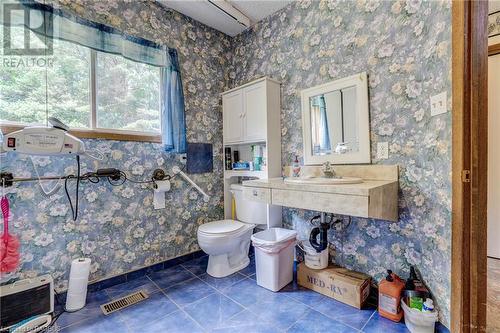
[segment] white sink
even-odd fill
[[[358,184],[363,182],[362,178],[352,177],[333,178],[315,177],[289,177],[284,179],[284,183],[295,184],[299,184],[322,185],[331,185],[352,184]]]

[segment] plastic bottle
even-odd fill
[[[400,305],[401,299],[401,295],[405,285],[404,281],[395,274],[390,270],[387,270],[388,274],[386,278],[379,283],[379,302],[378,311],[380,315],[395,322],[399,322],[403,316],[403,312]]]
[[[228,170],[232,170],[232,162],[231,153],[231,149],[230,147],[226,147],[225,150],[225,169]]]
[[[296,154],[295,159],[292,164],[292,173],[293,177],[299,177],[301,168],[300,165],[298,158],[298,157]]]
[[[434,307],[433,300],[429,298],[427,298],[425,302],[423,304],[422,308],[422,312],[426,313],[430,313],[434,311]]]
[[[253,145],[252,144],[251,149],[253,153],[253,159],[254,169],[255,171],[259,171],[261,170],[262,158],[262,151],[261,146],[257,145]]]
[[[406,290],[412,290],[424,292],[428,292],[428,290],[421,280],[418,277],[415,270],[414,266],[410,266],[410,275],[406,282],[405,289]]]

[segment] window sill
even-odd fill
[[[77,130],[70,130],[69,133],[79,138],[94,139],[116,140],[119,141],[127,141],[148,142],[161,143],[161,136],[156,134],[142,133],[141,132],[135,133],[127,131],[113,130],[108,130],[98,129],[90,130],[79,129]],[[9,124],[7,125],[0,125],[0,128],[3,134],[7,134],[24,128],[27,126],[19,125],[13,125]]]

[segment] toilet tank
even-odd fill
[[[267,206],[266,204],[250,200],[245,200],[243,196],[243,186],[239,184],[231,184],[231,191],[235,200],[236,208],[236,219],[242,222],[253,224],[262,225],[267,225]]]

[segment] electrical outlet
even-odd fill
[[[448,112],[447,111],[447,95],[446,91],[439,94],[430,97],[431,116],[434,116]]]
[[[389,157],[389,151],[388,142],[378,142],[377,145],[377,158],[380,159],[388,159]]]

